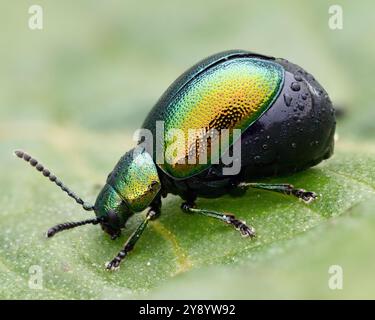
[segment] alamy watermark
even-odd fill
[[[332,290],[342,290],[343,288],[343,268],[339,265],[331,265],[328,270],[329,277],[328,282],[328,287]]]
[[[202,128],[185,130],[173,128],[165,131],[164,121],[156,121],[155,134],[147,129],[138,129],[134,134],[133,139],[138,141],[138,148],[133,152],[141,152],[145,150],[151,155],[155,154],[155,163],[162,165],[166,163],[172,166],[184,165],[207,164],[217,164],[221,163],[223,166],[223,175],[235,175],[239,173],[241,168],[241,129],[224,129],[218,130],[214,128],[208,129]]]
[[[331,30],[342,30],[343,28],[343,9],[341,5],[333,4],[335,5],[331,5],[328,10],[329,16],[330,14],[328,21],[328,25]]]
[[[31,5],[28,9],[29,17],[28,22],[28,26],[30,30],[42,30],[43,28],[43,8],[39,5],[33,4],[35,5]]]
[[[35,290],[39,290],[43,289],[43,270],[41,266],[37,265],[33,265],[31,266],[30,266],[28,271],[29,273],[29,279],[28,284],[29,288]]]

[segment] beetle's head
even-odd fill
[[[135,148],[126,153],[121,158],[111,173],[108,175],[107,182],[97,197],[95,204],[95,212],[97,217],[102,220],[101,223],[102,229],[109,234],[112,238],[116,238],[120,233],[126,222],[133,213],[142,211],[149,206],[152,201],[160,191],[160,182],[157,170],[151,155],[141,148]]]
[[[104,217],[113,229],[117,226],[123,227],[126,221],[133,212],[140,212],[147,208],[158,194],[161,186],[156,166],[151,156],[142,148],[135,148],[126,153],[121,158],[116,165],[112,172],[108,175],[107,182],[98,196],[95,203],[95,212],[98,217]]]
[[[102,220],[101,225],[104,231],[115,237],[119,235],[120,229],[124,227],[127,220],[133,213],[142,211],[149,206],[160,190],[161,186],[156,167],[151,156],[144,149],[136,148],[123,155],[113,170],[108,176],[106,184],[98,195],[95,205],[95,212],[98,218]]]
[[[57,225],[48,230],[47,235],[49,238],[61,231],[73,228],[87,224],[100,224],[103,230],[110,235],[113,239],[119,236],[123,227],[128,219],[133,213],[142,211],[150,205],[161,189],[161,185],[155,164],[150,156],[144,149],[136,148],[124,154],[108,177],[106,183],[100,192],[96,200],[95,205],[91,205],[85,202],[66,186],[54,175],[46,168],[35,159],[26,153],[19,150],[15,151],[15,155],[24,160],[39,171],[52,182],[53,182],[65,192],[87,211],[95,211],[96,218],[89,219],[77,222],[68,222]]]
[[[116,238],[121,234],[121,228],[124,227],[127,220],[133,213],[110,184],[105,184],[105,185],[99,194],[96,201],[94,208],[95,213],[100,222],[102,229],[111,236],[112,240]]]

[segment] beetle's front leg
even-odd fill
[[[255,230],[253,227],[246,225],[246,222],[238,220],[233,214],[225,213],[218,212],[209,210],[196,208],[195,203],[191,202],[185,202],[181,205],[181,209],[185,212],[192,213],[196,213],[200,214],[220,220],[232,226],[241,233],[242,236],[247,237],[255,237]]]
[[[302,200],[306,203],[310,203],[311,202],[317,198],[317,194],[316,193],[311,191],[307,191],[303,189],[296,188],[292,185],[290,184],[280,184],[258,183],[251,183],[243,182],[238,184],[239,189],[240,188],[248,188],[248,187],[260,189],[277,192],[286,194],[287,195],[292,195]]]
[[[120,250],[116,257],[111,261],[106,264],[107,271],[108,270],[114,270],[118,269],[121,262],[128,254],[133,248],[145,229],[150,219],[151,220],[156,219],[160,214],[160,207],[152,207],[148,212],[145,219],[144,220],[137,228],[133,233],[128,239],[125,244],[122,250]]]

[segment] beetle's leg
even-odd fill
[[[247,226],[245,221],[241,221],[236,219],[234,215],[227,213],[222,213],[214,211],[203,209],[196,208],[195,203],[184,202],[181,206],[181,208],[184,212],[201,214],[206,216],[221,220],[222,221],[233,226],[237,230],[241,233],[242,236],[247,237],[247,236],[254,237],[255,235],[255,230],[252,226]]]
[[[161,209],[162,205],[161,196],[159,196],[155,198],[150,206],[151,207],[148,214],[151,215],[150,220],[154,220],[158,218],[159,217],[161,213]]]
[[[125,244],[122,250],[120,250],[116,257],[111,261],[106,264],[106,268],[109,270],[114,270],[118,268],[121,262],[134,247],[134,246],[142,234],[146,227],[149,221],[154,219],[160,215],[160,208],[150,208],[144,220],[137,228],[133,233],[128,239]]]
[[[317,194],[315,192],[307,191],[303,189],[294,188],[294,186],[290,184],[278,184],[256,183],[249,183],[243,182],[238,185],[238,187],[243,188],[249,187],[266,190],[282,193],[289,195],[292,195],[302,200],[307,203],[311,202],[317,198]]]

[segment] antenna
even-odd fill
[[[70,197],[74,199],[78,204],[82,206],[84,210],[89,211],[94,210],[94,206],[84,201],[79,197],[71,190],[63,184],[63,182],[54,175],[46,168],[34,158],[25,152],[20,150],[15,150],[14,154],[21,159],[25,160],[27,162],[38,171],[40,172],[47,178],[52,182],[53,182],[63,191]],[[86,222],[90,220],[86,220],[85,223],[94,223],[92,222]],[[60,229],[63,230],[65,229]]]
[[[88,224],[92,224],[95,225],[101,222],[102,220],[102,218],[93,218],[95,219],[90,219],[77,222],[68,222],[56,225],[55,226],[50,228],[47,232],[47,237],[49,238],[53,236],[57,233],[62,231],[65,230],[71,229],[76,227]]]

